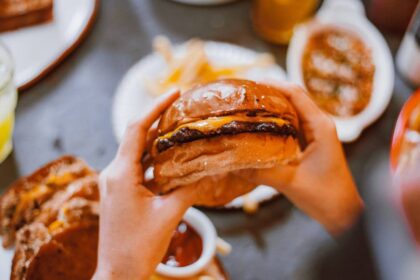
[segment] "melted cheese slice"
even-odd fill
[[[183,128],[187,128],[200,131],[204,133],[215,130],[221,127],[226,124],[230,123],[234,121],[242,122],[263,123],[274,123],[280,126],[287,124],[288,122],[280,118],[272,117],[252,117],[237,115],[239,116],[234,116],[214,117],[186,124],[180,126],[175,130],[164,135],[159,137],[158,139],[167,139],[173,136],[175,133]]]
[[[48,177],[46,182],[47,184],[51,184],[63,186],[68,184],[75,180],[76,176],[77,175],[72,172],[65,172],[61,174],[52,174]]]
[[[57,221],[52,222],[48,227],[49,232],[51,233],[62,228],[64,228],[65,224],[64,221],[59,220],[55,220]]]
[[[54,189],[49,186],[53,184],[60,186],[64,186],[72,182],[75,178],[74,174],[70,172],[66,172],[59,175],[55,174],[51,174],[47,179],[45,183],[40,184],[25,192],[20,195],[20,199],[15,211],[14,215],[14,219],[18,218],[21,212],[25,211],[29,207],[33,204],[34,201],[45,196],[47,196],[54,192]]]

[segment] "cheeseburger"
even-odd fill
[[[186,185],[211,178],[218,178],[217,185],[237,183],[231,175],[234,170],[268,168],[281,164],[286,164],[295,160],[300,150],[297,138],[298,132],[298,119],[295,110],[279,89],[267,85],[245,80],[230,79],[217,81],[195,87],[184,93],[163,113],[158,125],[158,136],[155,140],[151,152],[154,168],[154,176],[160,192],[166,192],[179,186]]]

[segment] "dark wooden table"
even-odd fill
[[[90,35],[80,48],[52,73],[36,86],[20,95],[14,139],[14,152],[0,167],[0,187],[2,191],[19,176],[29,173],[42,164],[66,153],[74,154],[83,158],[96,168],[101,169],[111,160],[117,148],[110,121],[110,111],[115,89],[128,68],[151,51],[151,40],[155,35],[164,34],[175,42],[181,42],[194,37],[231,42],[260,51],[270,51],[277,57],[279,65],[285,65],[286,48],[270,45],[262,41],[253,33],[249,17],[250,1],[241,1],[229,5],[214,7],[196,7],[183,5],[164,0],[123,0],[113,1],[103,0],[98,20]],[[248,216],[238,211],[228,212],[205,211],[217,226],[219,234],[233,245],[233,254],[222,258],[227,270],[233,279],[346,279],[379,279],[365,229],[365,217],[349,234],[335,241],[315,222],[296,209],[286,199],[282,198],[265,205],[255,216]],[[388,109],[379,121],[364,132],[358,141],[345,147],[354,176],[363,194],[368,194],[370,171],[367,167],[374,160],[381,160],[380,156],[387,153],[393,125],[402,103],[411,90],[397,77],[394,97]],[[394,52],[398,46],[400,38],[387,39]]]

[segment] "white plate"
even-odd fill
[[[308,38],[312,31],[325,25],[341,27],[356,32],[365,43],[372,51],[372,56],[375,67],[372,96],[369,103],[365,109],[357,115],[347,118],[333,117],[336,124],[338,135],[342,142],[351,142],[357,139],[365,128],[378,119],[385,110],[391,100],[394,83],[394,70],[392,57],[386,42],[380,32],[369,22],[364,13],[363,4],[357,0],[327,0],[325,2],[313,21],[301,25],[296,28],[290,43],[287,55],[287,62],[288,76],[291,81],[304,86],[301,67],[301,58]]]
[[[0,238],[0,273],[1,279],[9,279],[9,274],[10,276],[12,262],[14,251],[15,250],[11,249],[7,250],[2,247],[1,246],[2,238]]]
[[[97,0],[54,0],[54,17],[53,21],[48,23],[19,29],[14,31],[0,33],[0,39],[8,47],[11,52],[15,62],[15,82],[18,88],[27,87],[46,73],[66,56],[78,44],[85,33],[90,26],[94,18],[99,1]]]
[[[131,120],[139,118],[149,106],[153,105],[156,97],[147,92],[143,83],[145,79],[149,80],[158,77],[166,66],[162,57],[158,54],[152,53],[139,61],[131,68],[123,78],[115,93],[112,114],[112,121],[115,135],[119,142],[122,138],[125,128]],[[219,42],[207,41],[205,44],[205,51],[212,64],[220,66],[231,66],[244,64],[253,62],[260,54],[254,51],[235,45]],[[278,81],[283,81],[285,77],[284,69],[277,65],[264,68],[255,68],[243,74],[242,78],[259,81],[269,80]],[[278,193],[270,188],[264,186],[260,186],[249,194],[250,198],[260,202],[267,201]],[[239,197],[226,206],[237,208],[243,206],[243,198]],[[175,48],[174,52],[176,57],[182,55],[185,51],[185,45],[180,45]]]

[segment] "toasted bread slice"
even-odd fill
[[[98,202],[91,201],[81,198],[74,198],[63,204],[59,211],[58,220],[54,222],[48,227],[41,223],[33,223],[19,230],[17,236],[16,251],[13,259],[11,280],[34,280],[38,279],[49,280],[57,279],[68,280],[78,279],[87,280],[92,277],[96,267],[97,256],[99,216],[98,213]]]
[[[13,244],[16,236],[16,248],[12,266],[11,280],[42,280],[58,279],[65,280],[82,279],[91,279],[96,267],[99,224],[99,194],[97,173],[88,167],[86,163],[72,156],[64,156],[44,166],[31,175],[16,182],[10,188],[0,199],[0,219],[5,245]],[[215,258],[208,268],[197,277],[189,278],[189,280],[197,280],[208,279],[203,277],[209,276],[214,280],[223,280],[228,279],[219,261]],[[154,274],[151,280],[171,280]]]
[[[83,161],[71,156],[64,156],[39,169],[29,176],[23,178],[12,184],[6,193],[0,197],[0,232],[3,236],[3,246],[6,247],[13,245],[16,233],[20,228],[33,222],[42,212],[44,208],[51,210],[51,205],[43,206],[60,191],[66,191],[69,186],[83,182],[83,178],[97,174]],[[91,182],[87,184],[94,189]],[[79,193],[83,193],[80,189],[84,188],[79,187]]]
[[[65,189],[57,192],[47,201],[42,205],[40,211],[39,215],[34,218],[34,222],[40,222],[48,226],[56,220],[60,209],[66,202],[74,198],[78,198],[78,197],[93,201],[99,201],[98,174],[93,174],[85,177],[80,178],[68,185],[69,186]]]
[[[19,230],[17,237],[17,243],[15,255],[13,260],[11,280],[53,280],[57,279],[64,280],[78,280],[91,279],[96,268],[98,239],[98,224],[99,220],[98,209],[98,202],[88,200],[81,198],[73,198],[62,205],[59,211],[58,219],[47,227],[42,223],[33,223]],[[222,280],[227,280],[228,278],[216,257],[204,271],[195,277],[188,278],[188,280],[199,280],[203,279]],[[163,277],[158,275],[153,275],[150,280],[175,280],[172,278]],[[201,278],[206,276],[212,278]]]
[[[12,30],[24,27],[47,22],[53,20],[53,0],[0,0],[0,32]]]
[[[7,31],[33,25],[47,22],[53,20],[53,0],[2,0],[0,3],[0,31]]]

